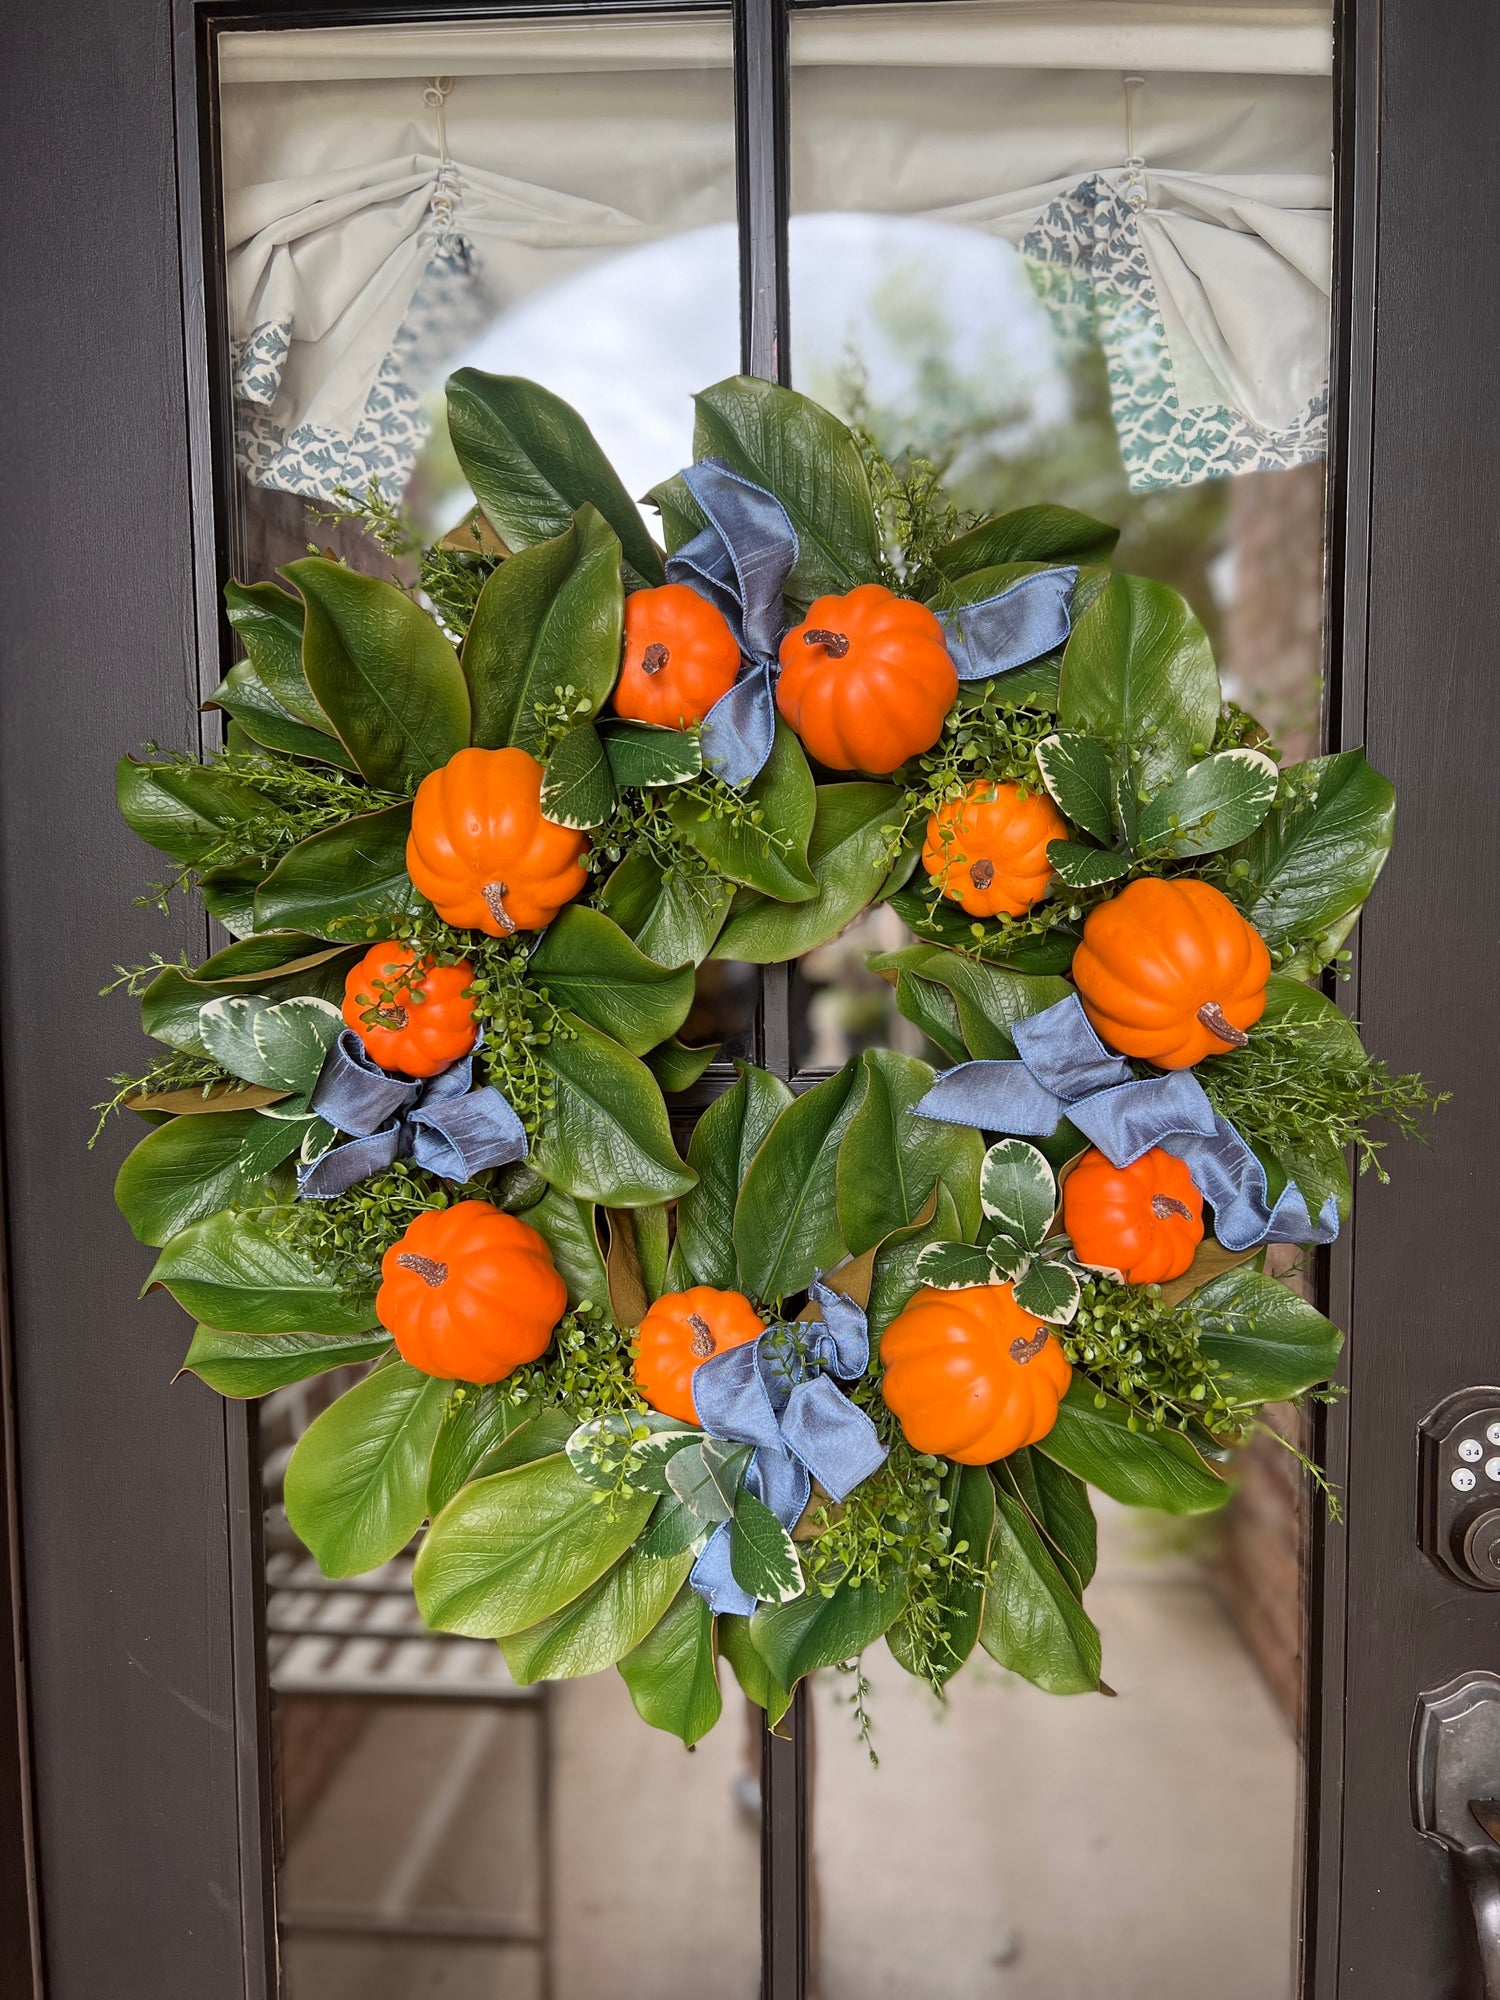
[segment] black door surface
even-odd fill
[[[109,1198],[123,1137],[84,1150],[99,1076],[136,1066],[130,1015],[94,999],[114,965],[204,951],[205,924],[178,898],[169,917],[136,909],[144,858],[113,812],[112,762],[125,746],[196,746],[225,655],[217,590],[233,566],[215,186],[215,37],[226,28],[359,24],[377,9],[213,0],[13,1],[6,40],[5,543],[1,1061],[3,1072],[6,1292],[0,1330],[0,1992],[62,2000],[267,2000],[276,1958],[253,1418],[172,1382],[182,1340],[170,1302],[132,1298],[144,1266]],[[1490,1272],[1498,1081],[1486,1044],[1499,966],[1492,763],[1500,715],[1489,655],[1497,557],[1491,491],[1500,427],[1489,362],[1500,287],[1489,245],[1500,17],[1479,0],[1346,0],[1336,22],[1336,240],[1328,507],[1326,742],[1365,745],[1402,795],[1399,848],[1357,935],[1343,1000],[1380,1056],[1453,1092],[1430,1151],[1406,1156],[1396,1186],[1362,1180],[1353,1219],[1321,1275],[1333,1316],[1350,1330],[1342,1397],[1321,1413],[1318,1452],[1345,1496],[1342,1526],[1312,1514],[1300,1990],[1312,2000],[1477,2000],[1483,1986],[1466,1896],[1443,1855],[1412,1830],[1408,1745],[1417,1694],[1497,1661],[1497,1598],[1467,1588],[1423,1558],[1416,1540],[1416,1425],[1443,1396],[1496,1378]],[[732,13],[744,368],[787,378],[788,0],[737,0]],[[791,1737],[763,1749],[763,1990],[789,2000],[808,1987],[807,1721],[799,1709]],[[788,979],[768,974],[753,1034],[758,1059],[785,1073],[794,1068]],[[381,21],[629,13],[629,6],[464,6],[380,8]]]

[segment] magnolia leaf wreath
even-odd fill
[[[1393,791],[1356,749],[1283,768],[1260,726],[1223,696],[1203,627],[1172,588],[1110,568],[1114,531],[1058,505],[965,522],[920,462],[898,465],[803,396],[740,377],[697,398],[696,463],[655,490],[665,555],[579,417],[533,383],[463,371],[449,385],[451,435],[479,506],[421,565],[415,592],[315,556],[225,594],[245,655],[218,689],[227,743],[205,760],[153,752],[119,767],[121,812],[197,892],[235,941],[200,965],[158,963],[122,975],[163,1054],[113,1098],[151,1125],[119,1171],[117,1200],[167,1291],[198,1321],[185,1366],[225,1396],[251,1397],[353,1362],[371,1366],[302,1436],[285,1475],[289,1521],[330,1577],[377,1567],[420,1536],[414,1591],[431,1627],[497,1640],[518,1683],[618,1667],[643,1718],[693,1743],[719,1715],[719,1656],[775,1724],[801,1678],[884,1639],[900,1665],[940,1690],[975,1648],[1056,1694],[1100,1686],[1100,1639],[1083,1605],[1096,1554],[1090,1485],[1124,1503],[1193,1515],[1226,1502],[1225,1461],[1268,1401],[1303,1396],[1334,1369],[1339,1331],[1263,1268],[1266,1245],[1328,1243],[1348,1210],[1350,1154],[1380,1171],[1374,1123],[1409,1132],[1433,1100],[1416,1077],[1392,1077],[1321,989],[1391,846]],[[681,1040],[704,959],[785,963],[887,900],[913,940],[870,961],[947,1067],[873,1048],[803,1093],[744,1063],[678,1153],[667,1108],[715,1053]],[[401,529],[372,493],[363,514],[392,547]]]

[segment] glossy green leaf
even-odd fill
[[[513,1679],[521,1686],[537,1681],[573,1678],[605,1670],[636,1649],[660,1621],[684,1582],[693,1561],[689,1553],[656,1562],[632,1550],[576,1598],[527,1630],[501,1638],[500,1643]]]
[[[1094,738],[1071,732],[1056,732],[1036,746],[1035,758],[1048,792],[1062,813],[1080,829],[1107,845],[1114,840],[1116,832],[1113,807],[1114,775],[1106,747]]]
[[[463,646],[462,665],[473,705],[473,743],[486,749],[515,745],[539,756],[547,740],[547,711],[566,698],[576,716],[579,702],[587,702],[589,715],[599,716],[619,671],[624,626],[619,536],[593,507],[585,506],[551,538],[521,549],[492,572],[481,590]]]
[[[846,1248],[856,1256],[917,1219],[940,1179],[953,1196],[967,1234],[979,1223],[978,1176],[984,1153],[982,1137],[974,1128],[946,1124],[917,1116],[914,1108],[935,1080],[931,1067],[918,1059],[883,1048],[863,1052],[855,1085],[857,1095],[839,1151],[836,1174],[837,1214]]]
[[[346,1334],[369,1332],[375,1325],[374,1290],[334,1281],[328,1271],[289,1240],[273,1233],[266,1221],[232,1211],[216,1213],[176,1234],[162,1249],[146,1288],[163,1287],[195,1318],[229,1332]]]
[[[396,1357],[374,1370],[317,1417],[296,1444],[285,1470],[284,1497],[289,1525],[329,1577],[353,1576],[377,1567],[403,1550],[425,1518],[428,1463],[451,1384],[423,1374]]]
[[[804,1589],[802,1569],[794,1542],[774,1513],[751,1493],[742,1489],[737,1500],[729,1531],[730,1562],[732,1575],[741,1588],[758,1599],[770,1603],[785,1603],[801,1595]]]
[[[901,1588],[880,1592],[867,1584],[857,1588],[845,1582],[836,1585],[830,1596],[814,1590],[784,1604],[760,1604],[750,1620],[751,1638],[775,1677],[783,1686],[792,1687],[808,1673],[854,1658],[888,1630],[903,1609],[906,1593]]]
[[[1192,1295],[1192,1312],[1203,1330],[1199,1343],[1202,1353],[1222,1366],[1216,1384],[1229,1399],[1256,1404],[1289,1398],[1332,1376],[1344,1338],[1339,1329],[1289,1287],[1245,1265],[1214,1278]]]
[[[559,741],[546,763],[539,800],[543,813],[557,825],[575,829],[595,828],[608,819],[616,804],[615,786],[598,731],[589,723],[578,725]]]
[[[540,1201],[525,1211],[523,1220],[545,1238],[557,1267],[567,1284],[570,1304],[575,1307],[587,1300],[602,1307],[608,1300],[608,1280],[598,1234],[597,1208],[594,1199],[581,1199],[551,1185]]]
[[[662,559],[635,505],[582,418],[567,403],[535,382],[463,368],[447,379],[448,429],[460,466],[490,522],[510,548],[520,552],[565,532],[577,510],[586,504],[597,510],[619,538],[632,584],[658,585],[662,580]]]
[[[314,760],[351,772],[357,769],[354,758],[335,735],[302,722],[280,703],[247,660],[233,667],[205,706],[217,708],[229,714],[256,744],[286,756]]]
[[[688,1166],[697,1174],[697,1184],[680,1198],[677,1211],[677,1233],[669,1267],[669,1285],[678,1290],[702,1284],[721,1289],[738,1289],[740,1279],[733,1239],[734,1208],[748,1166],[779,1114],[793,1101],[788,1085],[765,1071],[740,1062],[736,1084],[707,1107],[698,1120],[689,1145]]]
[[[770,758],[762,772],[744,791],[718,800],[716,811],[694,793],[679,793],[665,802],[665,809],[680,835],[722,875],[784,902],[804,901],[817,893],[818,883],[808,863],[808,847],[817,809],[817,790],[800,745],[787,725],[778,717]]]
[[[1180,858],[1214,852],[1245,840],[1265,818],[1276,795],[1280,775],[1274,761],[1263,753],[1238,747],[1203,758],[1157,794],[1141,811],[1136,835],[1140,851]]]
[[[892,968],[898,1010],[919,1028],[951,1064],[967,1061],[968,1053],[964,1040],[956,999],[949,989],[927,980],[899,965]]]
[[[611,918],[598,911],[576,904],[564,910],[544,932],[530,960],[531,973],[557,1005],[579,1015],[635,1055],[642,1055],[675,1033],[687,1016],[695,996],[692,967],[666,968],[647,956]]]
[[[863,459],[851,432],[825,409],[795,392],[757,378],[736,375],[695,396],[694,458],[720,458],[743,476],[772,491],[785,508],[798,538],[798,560],[787,587],[788,598],[800,606],[825,593],[846,591],[879,573],[881,540]]]
[[[561,1452],[467,1484],[431,1525],[414,1567],[415,1595],[424,1620],[431,1628],[496,1639],[526,1630],[576,1598],[611,1567],[633,1543],[655,1503],[650,1496],[625,1491],[611,1508],[577,1476]]]
[[[720,1044],[689,1045],[674,1036],[645,1053],[644,1060],[664,1093],[669,1095],[685,1091],[700,1078],[719,1053]]]
[[[846,1252],[837,1214],[837,1151],[857,1104],[858,1061],[851,1060],[833,1077],[797,1097],[780,1113],[747,1168],[734,1212],[734,1247],[745,1288],[768,1303],[803,1289],[818,1271],[831,1268]]]
[[[974,936],[975,920],[951,903],[932,899],[916,889],[903,889],[888,897],[892,908],[923,943],[944,945],[984,962],[1026,975],[1059,975],[1068,972],[1078,940],[1078,931],[1059,921],[1047,932],[1018,939],[1008,938],[1003,928],[995,931],[979,924],[980,936]]]
[[[265,812],[262,795],[221,768],[185,763],[149,763],[125,757],[116,768],[116,799],[122,815],[138,837],[185,866],[200,863],[237,827]]]
[[[233,944],[214,954],[186,977],[215,991],[237,985],[253,988],[276,1000],[292,995],[286,984],[340,961],[337,972],[328,974],[330,990],[343,991],[344,971],[353,956],[349,947],[336,946],[298,932],[276,932],[256,935]]]
[[[299,930],[337,943],[367,939],[372,925],[385,925],[418,912],[420,901],[406,871],[406,844],[410,830],[411,806],[402,804],[359,816],[307,838],[287,852],[255,895],[256,927],[261,930]]]
[[[967,1661],[977,1643],[984,1607],[986,1576],[995,1529],[996,1503],[993,1485],[985,1467],[954,1466],[944,1479],[943,1492],[948,1505],[949,1545],[962,1563],[944,1572],[937,1585],[938,1629],[934,1639],[927,1639],[931,1665],[940,1686]],[[923,1672],[923,1658],[905,1613],[889,1629],[885,1638],[893,1656],[909,1672]]]
[[[619,1662],[619,1670],[638,1714],[647,1724],[677,1736],[689,1749],[706,1734],[720,1717],[722,1702],[718,1681],[714,1618],[703,1599],[684,1583],[660,1620],[634,1650]]]
[[[523,1421],[488,1448],[473,1470],[472,1478],[484,1478],[553,1457],[563,1451],[574,1427],[574,1419],[568,1411],[556,1405],[537,1407],[529,1404],[522,1406]]]
[[[673,1145],[665,1104],[656,1081],[642,1062],[575,1014],[564,1012],[548,1043],[537,1052],[554,1096],[535,1141],[533,1156],[537,1168],[558,1187],[575,1196],[623,1208],[670,1199],[685,1193],[694,1182]]]
[[[710,1437],[672,1452],[665,1465],[665,1475],[671,1493],[696,1515],[702,1523],[712,1527],[733,1517],[742,1481],[752,1455],[752,1447]]]
[[[899,795],[887,784],[855,783],[819,786],[807,857],[817,893],[811,899],[787,904],[750,890],[737,897],[713,950],[713,957],[756,963],[775,963],[800,956],[833,938],[874,899],[890,866],[892,827],[899,817]]]
[[[1185,1438],[1174,1432],[1154,1430],[1143,1421],[1132,1431],[1127,1407],[1077,1375],[1059,1408],[1055,1425],[1036,1448],[1069,1471],[1124,1504],[1151,1507],[1170,1514],[1189,1515],[1212,1510],[1228,1501],[1232,1489],[1205,1463]]]
[[[1036,1148],[1023,1140],[1010,1138],[997,1141],[983,1156],[979,1187],[983,1216],[1024,1247],[1037,1249],[1051,1226],[1057,1205],[1057,1185],[1051,1169]]]
[[[1013,1492],[1027,1509],[1074,1594],[1081,1598],[1097,1566],[1097,1527],[1086,1484],[1035,1448],[1023,1447],[990,1469],[998,1482]]]
[[[503,1383],[483,1386],[453,1384],[431,1452],[427,1475],[427,1512],[434,1519],[465,1484],[477,1475],[487,1458],[526,1425],[536,1413],[530,1406],[512,1402]]]
[[[682,476],[678,472],[648,490],[647,500],[658,509],[663,537],[668,554],[674,554],[706,526],[706,518]]]
[[[779,1681],[755,1645],[749,1620],[738,1616],[720,1616],[716,1622],[716,1634],[721,1655],[728,1661],[746,1698],[765,1711],[768,1726],[774,1729],[780,1722],[791,1702],[793,1692]]]
[[[885,976],[904,973],[945,988],[952,996],[967,1052],[977,1059],[1010,1059],[1017,1053],[1010,1031],[1016,1021],[1043,1011],[1073,991],[1065,980],[1049,975],[1021,974],[934,945],[914,945],[870,957],[869,968]]]
[[[992,1579],[986,1596],[980,1634],[980,1644],[1000,1664],[1053,1694],[1074,1694],[1098,1690],[1102,1652],[1098,1634],[1024,1508],[1008,1491],[996,1490],[997,1509],[992,1554]]]
[[[268,693],[284,710],[315,731],[333,736],[333,728],[308,686],[303,665],[303,604],[271,581],[250,585],[231,580],[224,588],[226,616],[246,650],[251,668]]]
[[[1047,842],[1047,855],[1052,868],[1065,884],[1074,888],[1092,888],[1120,879],[1129,873],[1132,864],[1128,855],[1106,849],[1060,839]]]
[[[725,920],[734,892],[734,885],[713,873],[674,868],[669,876],[647,854],[637,852],[626,857],[608,878],[598,899],[603,908],[652,959],[665,966],[699,965],[706,957]]]
[[[1074,626],[1065,653],[1060,688],[1060,715],[1064,729],[1127,745],[1137,760],[1137,777],[1152,791],[1179,775],[1195,757],[1203,757],[1212,743],[1222,697],[1208,637],[1184,599],[1167,584],[1117,573]]]
[[[985,521],[937,551],[936,564],[947,576],[956,578],[998,564],[1018,563],[1063,564],[1101,564],[1109,561],[1119,537],[1119,530],[1067,507],[1045,504],[1020,508]]]
[[[221,1210],[255,1200],[270,1169],[297,1149],[303,1135],[296,1124],[269,1124],[253,1110],[237,1110],[174,1118],[146,1133],[123,1162],[115,1183],[115,1199],[138,1241],[159,1247],[185,1228]],[[252,1140],[266,1140],[264,1147],[251,1147]]]
[[[305,608],[303,664],[310,690],[368,782],[387,790],[406,793],[470,742],[470,705],[467,687],[455,651],[432,618],[400,588],[323,557],[307,557],[286,566],[285,573],[301,592]]]
[[[697,777],[704,767],[698,731],[658,727],[631,721],[610,721],[601,731],[613,776],[618,786],[651,789],[672,785]]]
[[[1286,778],[1303,780],[1287,803],[1276,806],[1232,858],[1247,871],[1229,876],[1224,887],[1275,953],[1293,944],[1311,943],[1314,965],[1324,962],[1348,932],[1349,920],[1369,894],[1389,852],[1393,836],[1395,797],[1391,784],[1367,763],[1362,749],[1316,758],[1283,774]]]
[[[661,1497],[643,1534],[636,1547],[640,1554],[652,1560],[662,1560],[686,1552],[710,1532],[699,1516],[673,1493]]]
[[[201,1324],[196,1329],[181,1369],[196,1375],[220,1396],[236,1399],[258,1398],[275,1390],[338,1368],[375,1360],[389,1349],[390,1337],[380,1329],[365,1335],[328,1337],[302,1333],[268,1334],[229,1333]]]
[[[874,1261],[867,1310],[870,1335],[873,1344],[924,1282],[918,1271],[918,1262],[925,1248],[935,1243],[960,1241],[963,1232],[952,1196],[945,1187],[940,1187],[933,1219],[896,1233],[878,1248]]]

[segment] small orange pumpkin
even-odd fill
[[[932,610],[876,584],[861,584],[845,595],[815,599],[804,621],[787,634],[779,647],[782,670],[777,689],[777,706],[812,756],[827,768],[887,774],[935,744],[958,689],[957,674],[947,650],[942,625]]]
[[[681,730],[697,724],[736,680],[740,662],[740,648],[723,614],[685,583],[631,592],[625,600],[623,665],[613,696],[613,708],[622,717]]]
[[[753,1340],[766,1330],[763,1321],[743,1294],[701,1286],[657,1298],[638,1327],[635,1378],[640,1393],[654,1409],[685,1423],[698,1423],[691,1382],[696,1369],[710,1356]]]
[[[413,883],[448,923],[498,936],[543,929],[584,887],[589,876],[581,858],[591,844],[586,833],[558,826],[541,813],[542,766],[523,749],[512,747],[499,749],[465,748],[421,781],[415,797],[405,859]]]
[[[987,1465],[1045,1437],[1055,1423],[1058,1404],[1070,1385],[1072,1370],[1050,1328],[1019,1308],[1009,1283],[953,1290],[921,1289],[881,1336],[882,1393],[912,1448],[964,1464]]]
[[[472,1001],[466,995],[475,970],[467,960],[441,965],[417,957],[411,946],[392,940],[373,946],[347,973],[342,1016],[377,1065],[413,1078],[430,1078],[471,1052],[478,1034]]]
[[[567,1292],[545,1240],[525,1222],[482,1201],[468,1199],[449,1208],[424,1210],[384,1255],[375,1312],[409,1365],[433,1377],[479,1384],[496,1383],[544,1353],[567,1306]]]
[[[927,875],[939,878],[940,893],[975,917],[1020,916],[1041,900],[1054,873],[1047,855],[1048,841],[1067,837],[1067,824],[1046,795],[1013,784],[982,781],[970,785],[961,799],[945,803],[929,818],[922,858]]]
[[[1062,1193],[1063,1224],[1081,1264],[1119,1272],[1128,1284],[1163,1283],[1187,1272],[1204,1233],[1202,1196],[1183,1161],[1159,1148],[1152,1148],[1127,1167],[1116,1168],[1102,1151],[1091,1147],[1065,1177]]]
[[[1140,878],[1088,915],[1071,970],[1091,1025],[1111,1048],[1169,1070],[1189,1067],[1207,1057],[1247,1045],[1247,1031],[1263,1014],[1271,962],[1265,942],[1222,892],[1201,880]]]

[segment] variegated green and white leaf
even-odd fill
[[[981,1168],[980,1191],[983,1213],[1006,1235],[1030,1250],[1039,1247],[1056,1212],[1057,1192],[1053,1172],[1040,1151],[1023,1140],[1007,1137],[989,1148]]]
[[[986,1285],[994,1281],[990,1258],[985,1249],[961,1243],[941,1242],[928,1245],[922,1250],[916,1262],[916,1276],[920,1285],[942,1290],[963,1289]]]
[[[743,1475],[752,1454],[750,1446],[729,1444],[721,1440],[708,1438],[674,1454],[668,1463],[666,1476],[672,1492],[702,1520],[714,1524],[731,1519]]]
[[[805,1587],[800,1561],[793,1541],[774,1513],[751,1493],[741,1491],[730,1527],[730,1563],[735,1582],[762,1602],[785,1603],[801,1595]]]
[[[667,1492],[663,1468],[670,1453],[702,1441],[702,1433],[653,1412],[611,1412],[577,1426],[568,1440],[565,1451],[575,1471],[589,1485],[606,1492],[616,1491],[622,1482],[641,1492]]]
[[[1015,1286],[1015,1301],[1022,1310],[1051,1324],[1068,1325],[1075,1317],[1080,1300],[1081,1288],[1077,1274],[1061,1262],[1037,1260]]]
[[[198,1035],[206,1049],[228,1072],[250,1083],[287,1092],[303,1101],[294,1109],[275,1107],[284,1115],[303,1115],[305,1100],[316,1084],[328,1050],[344,1026],[340,1011],[328,1000],[305,995],[275,1004],[258,996],[220,996],[205,1003],[198,1011]]]
[[[1036,760],[1048,792],[1066,818],[1096,839],[1108,843],[1114,838],[1113,791],[1114,776],[1105,745],[1096,739],[1073,732],[1059,732],[1044,738],[1036,747]]]
[[[1262,752],[1239,747],[1204,757],[1154,796],[1140,814],[1137,839],[1142,850],[1176,857],[1216,852],[1248,838],[1267,816],[1276,795],[1279,777],[1277,764]]]

